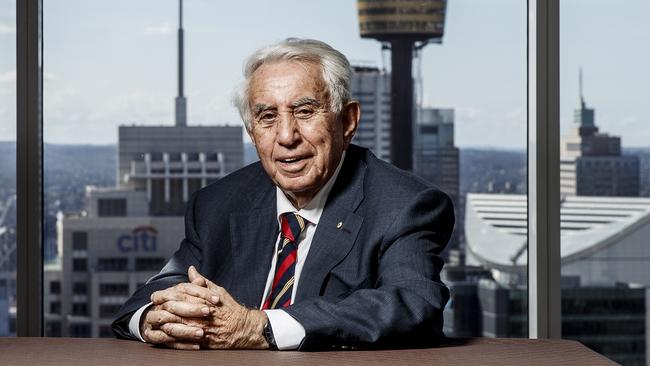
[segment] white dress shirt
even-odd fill
[[[295,212],[306,220],[306,227],[299,237],[297,255],[294,273],[294,282],[292,290],[292,304],[294,300],[301,273],[312,242],[315,231],[332,187],[339,173],[345,157],[345,150],[333,175],[323,187],[306,206],[299,210],[295,208],[280,188],[276,186],[276,215],[278,222],[278,236],[276,240],[275,249],[270,269],[268,274],[264,293],[260,303],[260,309],[270,291],[275,272],[278,246],[281,240],[280,225],[280,216],[285,213]],[[298,348],[305,336],[305,329],[301,324],[282,309],[264,310],[271,325],[276,343],[279,350],[293,350]],[[129,321],[129,329],[132,335],[145,342],[140,333],[139,325],[142,314],[152,304],[149,303],[137,310]]]

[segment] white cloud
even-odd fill
[[[0,35],[12,35],[16,33],[16,29],[15,26],[11,25],[3,24],[5,23],[0,23]]]
[[[4,83],[13,82],[16,80],[16,70],[14,69],[15,70],[10,70],[6,72],[2,73],[0,73],[0,83]]]
[[[152,35],[162,35],[171,34],[175,29],[171,24],[165,23],[166,24],[158,25],[151,25],[146,27],[144,31],[145,34]]]

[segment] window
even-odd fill
[[[71,337],[90,337],[91,333],[91,329],[89,324],[85,323],[74,323],[69,326],[69,333]]]
[[[97,264],[97,271],[103,272],[114,271],[126,271],[128,263],[128,258],[99,258]]]
[[[60,294],[61,292],[60,282],[58,281],[51,281],[50,284],[50,294]]]
[[[650,118],[647,102],[650,98],[650,73],[647,67],[650,57],[648,43],[650,25],[643,14],[650,11],[650,3],[640,0],[626,1],[624,6],[612,6],[608,1],[564,1],[560,2],[561,138],[561,158],[575,165],[575,174],[562,180],[572,188],[565,190],[561,205],[562,220],[561,237],[562,259],[561,276],[573,280],[562,284],[562,334],[564,338],[576,340],[616,362],[625,365],[648,364],[648,302],[646,289],[650,282],[648,243],[650,208],[650,130],[647,122]],[[570,143],[575,143],[575,152],[564,153]],[[612,72],[612,64],[624,65]],[[565,219],[569,213],[575,214],[570,222]]]
[[[17,203],[16,168],[17,134],[16,128],[17,106],[16,90],[17,86],[16,79],[17,70],[16,57],[16,0],[0,1],[0,150],[0,337],[11,336],[15,335],[16,305],[16,277],[17,247],[16,207]]]
[[[114,283],[103,283],[99,285],[99,296],[129,296],[129,288],[128,284]]]
[[[99,307],[99,314],[100,318],[112,319],[116,313],[120,310],[121,306],[120,304],[101,304]]]
[[[110,325],[101,325],[99,328],[99,337],[102,338],[114,338],[115,336],[112,330]]]
[[[105,198],[101,199],[98,199],[98,213],[99,217],[121,217],[126,216],[126,208],[127,204],[126,199],[112,199]]]
[[[87,295],[87,284],[84,282],[75,282],[73,285],[73,294],[76,295]]]
[[[87,316],[88,314],[88,304],[85,302],[73,302],[72,307],[72,315],[81,316]]]
[[[60,337],[62,334],[61,322],[55,321],[47,321],[46,324],[46,333],[48,336],[55,337]]]
[[[156,59],[162,59],[163,57],[152,52],[151,57],[153,61],[150,60],[145,63],[151,66],[151,70],[147,68],[146,70],[151,72],[151,77],[147,77],[147,72],[136,71],[131,75],[127,74],[133,63],[130,62],[129,67],[125,67],[107,79],[95,78],[97,76],[96,67],[101,67],[102,60],[107,60],[112,59],[107,55],[122,54],[135,54],[128,49],[140,49],[138,44],[128,44],[117,40],[114,44],[118,44],[126,46],[125,48],[115,49],[110,49],[106,50],[107,54],[94,54],[88,50],[96,48],[89,48],[82,38],[74,38],[85,35],[91,36],[97,39],[102,39],[102,34],[92,34],[91,29],[102,29],[100,23],[105,21],[107,24],[111,24],[111,20],[116,20],[110,18],[110,12],[106,11],[101,11],[102,16],[97,19],[93,18],[99,27],[94,28],[89,26],[87,21],[83,21],[85,17],[80,17],[82,20],[75,25],[69,24],[69,14],[72,12],[70,6],[63,3],[53,2],[45,2],[44,9],[45,16],[48,20],[45,24],[44,30],[46,43],[44,48],[48,50],[47,66],[46,70],[51,70],[54,72],[48,77],[44,77],[45,91],[44,100],[48,108],[44,108],[44,123],[43,138],[52,146],[56,144],[65,145],[103,144],[105,144],[105,149],[100,149],[90,152],[76,146],[67,146],[63,149],[66,153],[62,153],[67,157],[84,158],[89,158],[95,153],[100,154],[99,158],[95,159],[91,162],[85,161],[79,164],[60,164],[66,167],[74,167],[74,169],[65,170],[61,173],[61,166],[55,165],[57,153],[61,153],[62,150],[50,149],[46,147],[45,156],[45,162],[42,167],[45,171],[45,195],[44,199],[46,216],[43,219],[43,226],[48,230],[44,234],[45,238],[43,244],[45,252],[53,256],[62,256],[64,253],[57,253],[57,236],[56,229],[57,219],[54,214],[59,211],[64,212],[69,216],[61,218],[63,225],[62,231],[69,231],[74,229],[75,219],[79,219],[79,222],[84,223],[83,218],[85,217],[89,221],[98,217],[89,217],[83,215],[92,215],[92,211],[86,209],[83,202],[84,192],[85,186],[95,186],[103,188],[107,187],[120,188],[127,186],[135,191],[145,192],[145,198],[142,202],[151,202],[146,200],[151,197],[156,197],[149,206],[144,206],[149,213],[154,212],[161,217],[165,212],[165,206],[161,204],[161,207],[155,206],[158,199],[165,203],[165,192],[164,181],[161,185],[160,189],[154,188],[147,192],[147,183],[157,184],[149,180],[148,182],[146,178],[135,179],[137,175],[128,175],[127,171],[131,170],[131,161],[135,164],[136,172],[138,163],[146,164],[147,160],[144,158],[145,154],[141,151],[134,152],[131,159],[126,159],[124,166],[120,168],[119,173],[116,174],[114,167],[118,164],[120,157],[118,149],[118,142],[123,142],[129,140],[126,132],[124,136],[120,135],[119,139],[114,139],[110,136],[115,136],[119,126],[114,125],[106,121],[115,121],[119,120],[126,121],[133,121],[138,125],[143,125],[152,121],[156,121],[156,123],[170,123],[164,119],[169,117],[153,118],[149,117],[144,113],[140,114],[142,110],[146,110],[146,107],[138,108],[137,116],[123,111],[130,109],[125,107],[122,111],[114,112],[119,117],[111,118],[107,118],[107,113],[104,113],[100,110],[93,110],[92,115],[86,112],[92,108],[99,105],[98,101],[105,101],[104,105],[116,105],[110,101],[118,101],[123,100],[125,105],[132,103],[140,107],[146,104],[133,99],[142,94],[134,92],[129,94],[127,88],[123,88],[124,93],[118,94],[110,91],[109,87],[97,87],[97,84],[102,85],[108,81],[115,81],[115,84],[122,86],[127,85],[122,81],[131,79],[139,81],[139,86],[151,87],[152,93],[149,100],[152,101],[170,99],[163,93],[157,93],[161,90],[165,90],[158,84],[162,83],[159,72],[155,72],[154,68]],[[526,12],[516,7],[525,7],[525,4],[516,5],[513,8],[511,2],[505,5],[500,2],[493,2],[496,4],[489,4],[489,11],[481,11],[479,8],[468,10],[470,6],[467,2],[460,0],[453,6],[460,6],[454,9],[455,14],[462,14],[466,22],[463,27],[455,25],[456,29],[463,29],[462,32],[456,32],[457,37],[464,34],[474,34],[482,32],[469,32],[463,30],[473,24],[499,24],[497,31],[502,28],[506,30],[505,35],[501,34],[494,34],[487,39],[485,39],[480,42],[476,42],[476,46],[477,52],[480,52],[482,56],[488,56],[480,65],[476,65],[469,69],[473,68],[483,74],[493,74],[497,76],[504,76],[508,77],[514,74],[519,75],[523,73],[517,72],[504,73],[498,69],[492,69],[492,65],[498,66],[500,62],[496,62],[492,57],[497,54],[504,55],[502,47],[511,43],[507,36],[514,35],[519,35],[521,32],[512,31],[513,27],[509,27],[503,24],[503,19],[509,19],[515,19],[523,21],[526,17]],[[492,128],[496,125],[495,120],[501,119],[505,120],[504,116],[510,117],[514,120],[518,118],[517,110],[511,110],[512,114],[502,113],[508,109],[497,107],[497,103],[493,109],[476,110],[469,104],[464,104],[469,107],[462,108],[458,107],[459,114],[463,108],[463,116],[457,116],[458,128],[460,128],[460,121],[470,121],[465,124],[466,131],[458,131],[458,135],[456,139],[457,144],[461,151],[459,159],[462,161],[472,153],[472,145],[467,142],[472,140],[463,140],[462,136],[472,136],[476,139],[480,140],[483,136],[486,128]],[[466,206],[465,200],[467,196],[462,193],[473,192],[507,192],[511,189],[506,188],[508,179],[502,179],[497,174],[496,177],[491,176],[485,181],[473,181],[469,183],[469,187],[463,187],[464,191],[459,192],[459,201],[456,206],[464,210]],[[132,227],[126,228],[113,229],[119,232],[106,235],[101,239],[102,241],[98,247],[103,248],[111,247],[124,252],[133,251],[134,246],[131,245],[136,237],[131,234]],[[56,101],[56,96],[61,95],[61,91],[64,90],[83,90],[88,92],[88,94],[84,94],[84,98],[78,98],[77,100],[72,96],[65,98],[74,102],[79,108],[74,110],[82,118],[73,119],[68,120],[73,124],[62,124],[62,122],[67,119],[69,113],[65,113],[66,111],[65,106],[53,104],[47,104]],[[454,92],[451,88],[441,88],[436,92],[443,97],[441,98],[437,96],[435,100],[442,104],[450,105],[460,98],[458,91]],[[447,42],[452,35],[450,31],[446,42],[441,46],[427,46],[425,49],[425,56],[428,49],[434,47],[438,50],[446,50],[447,45],[458,44],[466,49],[469,49],[466,38],[454,39],[454,42]],[[65,89],[60,81],[64,80],[68,81],[67,75],[72,75],[65,68],[65,62],[69,62],[69,67],[75,69],[79,79],[71,80],[71,84],[66,85],[73,85],[73,89]],[[77,259],[71,261],[67,257],[66,265],[72,262],[73,271],[78,271],[83,267],[82,271],[87,273],[87,262],[81,262]],[[456,55],[447,53],[439,59],[437,57],[435,61],[443,61],[443,58],[448,58],[454,62],[459,62],[458,60],[472,59],[471,54],[464,57],[459,57]],[[468,95],[473,95],[477,98],[484,96],[496,98],[497,93],[488,94],[480,91],[469,90],[466,89],[462,91]],[[480,19],[476,14],[484,15],[492,13],[499,14],[503,14],[502,19],[488,19],[488,21]],[[228,9],[229,18],[238,19],[238,4],[232,4],[232,9]],[[345,34],[345,38],[357,32],[357,29],[346,30],[344,23],[340,28],[334,31],[339,31]],[[154,162],[162,162],[162,153],[154,151],[148,161]],[[460,250],[450,257],[459,262],[463,261],[464,251]],[[514,129],[502,128],[498,131],[506,134],[511,133],[518,136],[521,131]],[[76,184],[67,186],[53,180],[54,176],[65,182],[67,178]],[[510,187],[519,187],[513,192],[524,193],[525,189],[525,184],[521,188],[516,182],[511,182]],[[107,221],[105,221],[92,230],[101,232],[109,226]],[[0,52],[0,59],[6,59],[12,60],[16,58],[11,56],[9,52]],[[194,187],[199,186],[203,186],[208,180],[204,178],[199,178],[193,184]],[[439,67],[440,73],[438,76],[447,77],[449,67]],[[206,38],[213,40],[223,39],[219,34],[209,34]],[[70,57],[69,52],[73,54],[77,53],[81,55],[89,55],[95,57],[90,59],[83,57]],[[501,85],[519,85],[519,83],[504,79]],[[65,53],[56,51],[64,48],[60,47],[63,43],[70,45]],[[454,83],[459,84],[461,83],[453,80],[447,80],[441,85],[449,85]],[[92,11],[82,5],[80,9],[75,8],[74,11]],[[219,91],[215,93],[208,92],[202,94],[219,95],[228,93]],[[526,234],[523,229],[512,234],[522,236]],[[425,68],[424,73],[431,74],[435,72],[430,68]],[[460,164],[460,170],[469,168],[469,164]],[[83,118],[85,116],[89,116],[100,119],[93,121]],[[204,57],[207,63],[215,64],[214,60],[210,60],[210,57]],[[150,30],[148,34],[145,29],[141,32],[150,36],[156,33]],[[480,49],[486,45],[492,45],[496,47],[488,49]],[[211,120],[210,116],[206,117],[200,116],[196,119]],[[201,11],[205,14],[215,14],[218,12],[210,11]],[[203,101],[197,101],[195,105],[208,105]],[[63,333],[68,333],[72,328],[66,326]],[[351,47],[356,51],[361,52],[362,47]],[[119,36],[118,32],[111,32],[105,34]],[[510,140],[514,141],[520,139],[516,138],[509,139],[509,137],[504,137],[504,140]],[[464,220],[466,216],[461,212],[458,217]],[[70,249],[71,243],[67,242],[63,246]],[[133,28],[133,32],[124,32],[130,34],[136,34],[137,30]],[[355,54],[351,54],[349,58],[360,58]],[[131,13],[136,17],[138,16],[137,9]],[[5,69],[0,68],[0,72],[4,73],[6,70],[10,70],[13,68]],[[76,120],[84,120],[89,123],[73,122]],[[236,157],[231,160],[227,156],[226,161],[237,161]],[[163,103],[152,102],[151,105],[162,105]],[[508,17],[511,12],[516,13],[516,16]],[[491,276],[488,272],[481,275],[487,277]],[[449,25],[459,23],[452,23],[452,18],[449,18]],[[237,44],[229,44],[226,46],[237,47]],[[388,95],[390,94],[383,90],[382,95]],[[322,34],[327,34],[333,30],[330,29]],[[516,102],[511,105],[521,105],[522,103]],[[474,85],[474,82],[470,83],[466,83],[463,85]],[[2,298],[2,291],[0,288],[0,302]],[[219,116],[220,119],[228,120],[228,118]],[[88,131],[89,126],[92,126],[93,131]],[[160,238],[167,235],[161,234],[158,239],[162,241]],[[471,18],[467,15],[473,15],[474,19],[470,21]],[[75,151],[79,154],[70,154],[71,151]],[[477,271],[485,269],[478,266]],[[135,41],[135,37],[131,37],[130,41]],[[91,65],[94,67],[81,67],[81,66]],[[501,146],[500,141],[497,141],[496,145]],[[68,197],[74,197],[71,203]],[[69,288],[69,284],[63,284],[63,286]],[[117,97],[124,95],[124,100]],[[464,180],[460,180],[461,184],[468,181]],[[484,60],[481,56],[475,59]],[[167,253],[162,254],[162,256],[168,257]],[[300,29],[300,25],[296,25],[296,29]],[[525,170],[525,160],[523,164],[523,170]],[[318,32],[313,35],[318,38]],[[521,59],[518,56],[511,59]],[[480,80],[480,78],[474,77],[474,80]],[[160,230],[163,231],[159,226],[154,225]],[[525,258],[524,253],[519,258]],[[353,29],[356,24],[349,26]],[[140,24],[140,22],[136,21],[132,23]],[[494,44],[493,40],[500,40]],[[170,228],[169,232],[173,232],[177,229],[171,230]],[[457,290],[456,294],[460,294],[460,290]],[[142,77],[143,80],[137,79],[137,77]],[[160,247],[165,246],[158,242]],[[114,29],[110,27],[104,27],[107,29]],[[93,232],[93,245],[95,236]],[[12,14],[11,9],[7,14]],[[331,6],[329,3],[323,6]],[[473,3],[470,7],[476,7]],[[251,40],[251,43],[255,43],[255,40]],[[64,75],[58,78],[54,76]],[[235,115],[231,120],[235,121]],[[58,189],[63,192],[57,192],[56,189]],[[466,174],[466,172],[462,172],[459,174]],[[70,234],[64,237],[69,238]],[[0,312],[3,309],[0,305]],[[319,6],[316,2],[314,6]],[[450,17],[454,12],[450,12]],[[458,22],[458,20],[453,20],[453,22]],[[191,190],[187,193],[191,195]],[[462,235],[466,235],[461,230]],[[13,9],[13,3],[10,7]],[[16,49],[13,46],[11,50]],[[83,133],[86,128],[86,134]],[[93,136],[89,139],[87,136]],[[161,193],[157,196],[155,193]],[[7,288],[12,287],[9,284]],[[119,68],[118,64],[115,69]],[[504,173],[508,172],[507,168]],[[6,186],[0,185],[1,188]],[[69,271],[70,267],[65,270]],[[0,42],[4,40],[0,38]],[[261,40],[258,44],[262,44]],[[195,111],[198,109],[190,109]],[[525,252],[524,248],[521,252]],[[1,101],[5,98],[0,98]],[[485,169],[490,171],[490,168]],[[521,212],[516,213],[521,215]],[[106,223],[106,226],[101,226]],[[459,298],[454,299],[459,301]],[[455,301],[456,305],[459,302]],[[88,329],[88,334],[91,334]],[[517,25],[515,28],[519,29]],[[366,44],[370,43],[365,41]],[[188,29],[188,35],[190,34]],[[165,52],[161,52],[163,55]],[[504,68],[508,68],[506,65]],[[70,308],[68,305],[66,308]],[[485,32],[487,37],[487,32]],[[1,280],[0,285],[2,285]]]
[[[72,244],[74,252],[75,251],[86,251],[88,246],[88,234],[87,232],[83,232],[75,231],[73,234]]]
[[[165,258],[136,258],[136,271],[160,271],[165,263]]]
[[[88,268],[87,267],[87,259],[85,258],[74,258],[73,261],[73,272],[87,272]]]
[[[61,314],[61,303],[58,301],[53,301],[50,303],[49,312],[52,314]]]

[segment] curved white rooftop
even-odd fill
[[[561,205],[561,255],[563,264],[569,263],[582,257],[593,255],[620,241],[630,234],[650,224],[650,198],[624,197],[599,197],[573,196],[565,198]],[[513,265],[522,266],[527,265],[527,197],[523,195],[477,194],[468,194],[465,215],[465,227],[468,249],[474,258],[488,267],[503,270],[513,269]]]

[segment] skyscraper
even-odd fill
[[[361,105],[361,117],[357,131],[352,142],[370,149],[378,157],[386,161],[390,162],[391,128],[391,116],[390,73],[375,66],[368,66],[358,65],[353,67],[351,86],[351,90],[352,98],[358,100]]]
[[[574,121],[575,125],[571,130],[570,134],[562,138],[560,158],[560,187],[562,196],[639,196],[639,160],[637,156],[622,155],[620,137],[610,135],[600,132],[595,123],[595,110],[587,107],[582,92],[582,72],[580,72],[580,107],[574,111]]]
[[[459,150],[454,144],[454,109],[422,108],[418,110],[419,115],[414,134],[414,173],[436,185],[451,197],[456,203],[459,193]]]
[[[463,255],[464,251],[460,247],[460,234],[462,230],[462,209],[459,204],[459,150],[454,144],[454,109],[418,108],[417,113],[417,121],[414,132],[413,163],[413,172],[417,175],[432,183],[449,195],[454,203],[457,220],[457,226],[443,254],[449,265],[460,265],[464,263]]]

